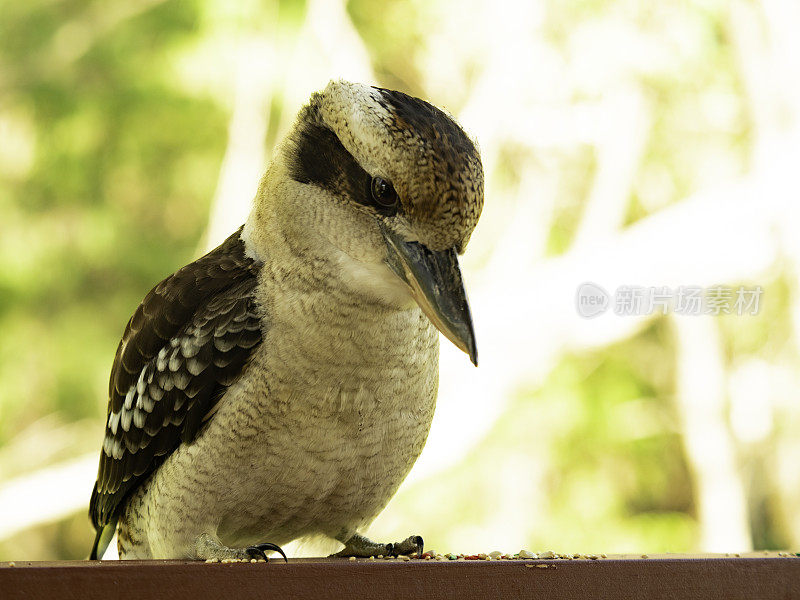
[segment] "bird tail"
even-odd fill
[[[96,536],[90,553],[89,560],[97,560],[101,559],[108,547],[115,533],[117,522],[115,518],[112,522],[98,528]]]

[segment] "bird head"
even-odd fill
[[[291,222],[303,229],[305,237],[321,238],[336,250],[343,277],[376,299],[401,306],[415,301],[434,325],[477,364],[477,354],[471,317],[457,257],[463,252],[483,207],[483,171],[478,149],[457,123],[443,111],[422,100],[399,92],[342,81],[331,81],[323,91],[312,95],[278,153],[282,176],[264,179],[284,179],[284,196],[293,206]]]

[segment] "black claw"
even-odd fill
[[[413,541],[417,547],[418,557],[421,557],[423,553],[424,549],[424,541],[422,537],[418,535],[413,537]]]
[[[288,559],[281,547],[275,544],[266,542],[268,543],[261,543],[251,546],[246,549],[247,553],[254,558],[263,558],[267,563],[270,559],[266,556],[265,551],[274,551],[279,553],[288,564]]]

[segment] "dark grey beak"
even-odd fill
[[[407,242],[381,225],[389,250],[388,266],[410,287],[413,297],[422,310],[436,327],[440,331],[461,350],[468,354],[472,363],[477,367],[477,349],[470,310],[455,249],[438,252],[434,252],[418,242]]]

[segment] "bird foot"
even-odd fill
[[[409,555],[414,554],[418,556],[422,555],[424,545],[423,538],[417,535],[410,536],[401,542],[383,544],[374,542],[359,534],[356,534],[344,542],[345,546],[342,550],[329,556],[334,557],[361,557],[366,558],[372,556],[390,556]]]
[[[202,534],[196,539],[195,546],[195,551],[197,559],[202,559],[214,561],[239,560],[249,561],[253,559],[269,562],[266,552],[278,552],[287,563],[289,561],[280,546],[272,543],[261,543],[250,546],[246,548],[231,548],[224,545],[215,537],[208,534]]]

